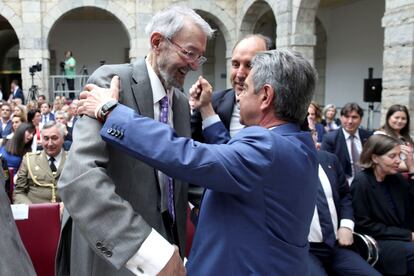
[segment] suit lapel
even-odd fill
[[[221,99],[220,103],[217,106],[217,113],[222,116],[222,118],[223,122],[227,129],[231,128],[230,127],[231,119],[233,111],[233,109],[235,101],[235,93],[233,89],[232,89],[226,93],[225,94]]]
[[[343,133],[342,126],[339,130],[338,128],[338,144],[340,145],[344,145],[343,152],[344,154],[345,152],[345,156],[348,163],[351,164],[350,158],[350,154],[348,150],[347,143],[347,142]]]
[[[134,99],[126,99],[121,98],[121,102],[126,104],[132,108],[137,111],[142,115],[147,117],[154,118],[153,101],[153,95],[149,77],[145,61],[144,59],[140,59],[135,63],[133,65],[132,72],[131,87],[132,93],[122,93],[122,95],[126,97],[130,96]],[[131,105],[135,102],[135,106]]]

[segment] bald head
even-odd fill
[[[261,35],[249,35],[241,40],[237,43],[233,50],[231,63],[232,62],[230,77],[231,84],[237,95],[242,91],[245,79],[246,79],[250,71],[251,67],[251,62],[253,58],[257,52],[264,51],[268,50],[271,40]]]

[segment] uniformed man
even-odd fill
[[[51,202],[60,202],[60,198],[57,194],[56,185],[65,162],[67,153],[62,148],[64,141],[64,129],[62,125],[53,121],[45,123],[41,132],[43,150],[26,154],[23,158],[21,166],[17,174],[16,186],[14,192],[14,204],[20,204],[44,203]]]

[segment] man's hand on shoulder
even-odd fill
[[[180,256],[179,253],[178,247],[174,245],[174,252],[171,258],[166,265],[157,275],[160,276],[165,276],[186,275],[186,271]]]
[[[86,115],[90,117],[100,119],[104,119],[99,117],[100,111],[102,107],[107,103],[111,101],[119,99],[120,81],[118,76],[114,76],[111,81],[110,88],[101,88],[94,84],[87,84],[85,87],[85,91],[81,92],[80,96],[80,100],[78,104],[77,113]]]

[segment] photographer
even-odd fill
[[[72,101],[75,97],[74,88],[74,84],[76,72],[75,65],[76,67],[76,60],[72,57],[73,53],[69,50],[65,52],[64,72],[64,73],[68,87],[69,92],[70,90],[69,96]]]

